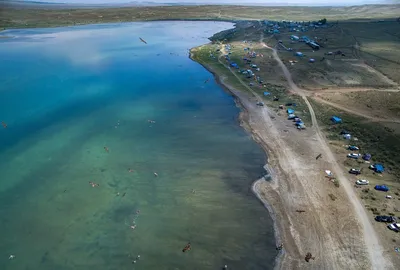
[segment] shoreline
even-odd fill
[[[239,125],[247,132],[251,134],[252,138],[265,152],[267,159],[266,163],[263,167],[266,173],[263,177],[254,181],[251,186],[252,192],[267,210],[273,222],[274,235],[276,246],[280,245],[282,243],[284,247],[286,246],[282,238],[282,233],[278,225],[278,217],[271,204],[266,199],[262,197],[259,185],[264,181],[267,181],[265,177],[271,178],[267,180],[276,183],[276,176],[270,164],[271,156],[271,151],[266,142],[264,142],[252,128],[249,119],[249,111],[242,102],[241,97],[227,84],[220,77],[212,68],[193,59],[193,54],[190,50],[189,58],[193,61],[199,64],[212,74],[216,82],[220,86],[230,95],[234,98],[235,105],[240,109],[239,116],[238,114]],[[282,263],[285,257],[285,247],[278,254],[275,259],[274,266],[274,270],[282,269]]]

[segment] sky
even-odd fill
[[[255,4],[294,5],[330,5],[334,6],[343,5],[352,5],[375,4],[382,4],[399,3],[399,0],[27,0],[29,1],[46,2],[82,4],[102,4],[106,3],[108,4],[117,3],[144,2],[167,3],[182,3],[215,4],[236,4],[245,5],[246,3]]]

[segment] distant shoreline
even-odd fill
[[[119,7],[108,6],[104,7],[87,7],[77,8],[64,6],[57,8],[53,7],[49,4],[37,5],[32,4],[26,5],[19,4],[11,5],[6,2],[0,2],[0,8],[2,11],[2,19],[0,22],[0,29],[21,28],[42,28],[81,25],[104,23],[116,23],[142,21],[169,21],[173,20],[218,21],[225,21],[229,22],[243,20],[285,20],[289,19],[298,21],[322,18],[330,20],[369,19],[395,19],[399,17],[400,4],[386,5],[366,5],[350,7],[344,7],[288,6],[251,6],[229,5],[180,5],[158,6],[141,6]]]

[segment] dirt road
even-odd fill
[[[316,118],[315,113],[303,90],[298,87],[293,81],[291,74],[279,57],[275,49],[272,48],[263,43],[263,46],[272,50],[273,56],[278,63],[282,70],[290,87],[291,91],[301,96],[307,105],[311,116],[313,127],[317,135],[318,141],[325,158],[327,158],[331,166],[332,170],[340,181],[347,195],[353,206],[364,235],[365,247],[368,251],[372,269],[394,269],[389,259],[384,257],[383,253],[383,249],[379,242],[378,237],[364,208],[357,197],[349,180],[345,175],[342,169],[337,162],[335,157],[328,145],[324,136],[321,131]]]

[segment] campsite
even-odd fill
[[[223,66],[227,67],[223,74],[227,83],[250,93],[256,92],[278,117],[286,122],[281,136],[287,141],[299,141],[306,140],[304,136],[312,136],[308,129],[299,134],[291,123],[296,117],[300,118],[306,127],[312,125],[312,118],[304,100],[291,90],[291,86],[271,50],[263,47],[258,41],[262,40],[271,47],[276,49],[278,56],[289,71],[294,81],[308,99],[314,110],[316,118],[337,160],[347,173],[351,169],[359,170],[360,174],[347,174],[348,181],[361,200],[374,227],[385,241],[385,245],[389,246],[396,240],[396,236],[387,227],[373,221],[376,215],[400,216],[400,162],[398,153],[400,149],[400,126],[397,122],[400,111],[397,100],[399,90],[398,77],[384,69],[379,69],[379,65],[370,66],[371,62],[376,63],[388,60],[377,56],[373,62],[370,54],[365,60],[363,49],[369,50],[370,43],[354,45],[354,35],[363,27],[374,33],[385,27],[385,32],[393,33],[396,26],[392,21],[379,24],[373,21],[326,22],[328,26],[310,29],[310,22],[295,25],[308,25],[308,29],[293,33],[284,21],[272,21],[237,24],[235,31],[226,31],[224,36],[220,34],[214,35],[212,44],[198,48],[195,55],[214,69],[218,70]],[[306,43],[306,36],[319,40],[322,46],[317,50]],[[334,175],[327,177],[337,189],[344,185]],[[385,169],[381,172],[369,168],[372,164],[381,164]],[[389,192],[382,192],[373,188],[382,185],[389,186]],[[400,69],[400,65],[390,60],[387,64],[394,70]],[[329,196],[333,201],[337,201],[338,192],[330,191]],[[354,145],[360,151],[348,150],[345,145]],[[361,178],[369,182],[365,185],[356,185]],[[399,44],[391,38],[394,49]],[[217,57],[212,59],[206,56],[211,53]],[[234,72],[241,75],[233,77],[229,72]],[[296,151],[304,151],[297,144]],[[347,158],[352,153],[358,158]],[[392,53],[400,54],[400,48]],[[297,106],[285,106],[294,102]],[[244,83],[237,84],[239,78]],[[334,95],[341,97],[333,100]],[[348,131],[341,134],[342,129]],[[327,165],[326,170],[332,169]],[[235,63],[234,67],[228,64]],[[356,30],[352,32],[353,25]],[[326,100],[332,101],[331,105]]]

